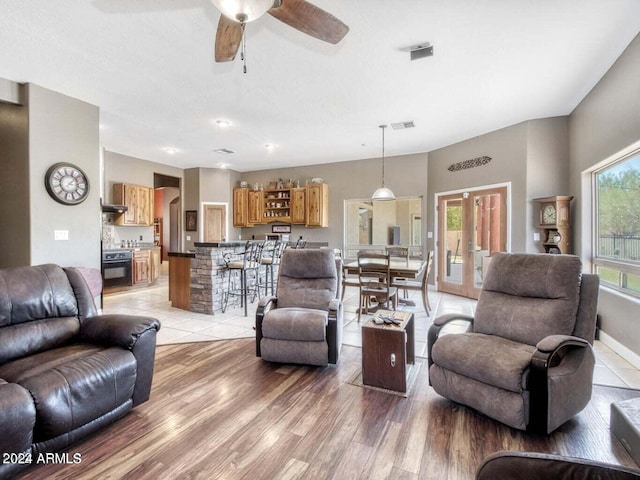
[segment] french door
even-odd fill
[[[506,251],[507,245],[507,187],[505,186],[439,196],[437,204],[438,230],[437,248],[438,262],[437,282],[439,291],[478,299],[484,275],[491,260],[492,253]]]

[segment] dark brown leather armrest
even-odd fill
[[[80,333],[82,340],[102,345],[109,345],[118,346],[132,350],[141,335],[150,330],[154,330],[158,331],[160,328],[160,322],[156,319],[152,317],[115,314],[108,315],[99,315],[87,319],[81,324]]]

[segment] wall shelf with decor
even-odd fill
[[[264,203],[263,214],[263,220],[265,223],[274,222],[280,222],[291,223],[291,189],[270,189],[263,192]]]
[[[570,196],[554,196],[533,199],[538,205],[538,228],[540,228],[540,241],[545,253],[560,254],[567,254],[571,253],[570,201],[574,198]]]

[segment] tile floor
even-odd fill
[[[254,333],[253,326],[257,302],[250,305],[249,314],[246,318],[240,308],[228,311],[224,314],[208,315],[195,313],[173,308],[168,300],[168,262],[163,262],[162,274],[157,285],[144,290],[106,295],[103,309],[105,313],[124,313],[156,316],[161,321],[162,327],[158,334],[158,344],[186,343],[191,342],[253,337]],[[458,313],[473,314],[476,301],[443,293],[432,291],[429,297],[432,308],[431,317],[427,316],[420,306],[419,292],[410,292],[410,299],[417,300],[416,307],[403,306],[399,308],[414,312],[416,333],[416,355],[426,357],[426,347],[427,331],[433,317],[446,313]],[[594,377],[594,382],[598,384],[640,389],[640,371],[633,366],[600,341],[596,341],[594,346],[597,359]],[[357,318],[358,295],[357,289],[348,288],[344,303],[345,308],[343,344],[361,347],[361,330]],[[447,328],[452,331],[466,329],[463,322]],[[363,315],[361,322],[366,321],[368,317]]]

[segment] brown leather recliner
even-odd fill
[[[135,406],[148,400],[153,374],[157,331],[160,327],[159,320],[150,317],[123,315],[98,315],[89,286],[76,269],[47,264],[38,266],[0,269],[0,432],[0,453],[15,453],[24,463],[0,463],[0,478],[10,475],[29,465],[27,458],[36,463],[39,454],[58,451],[123,417]]]

